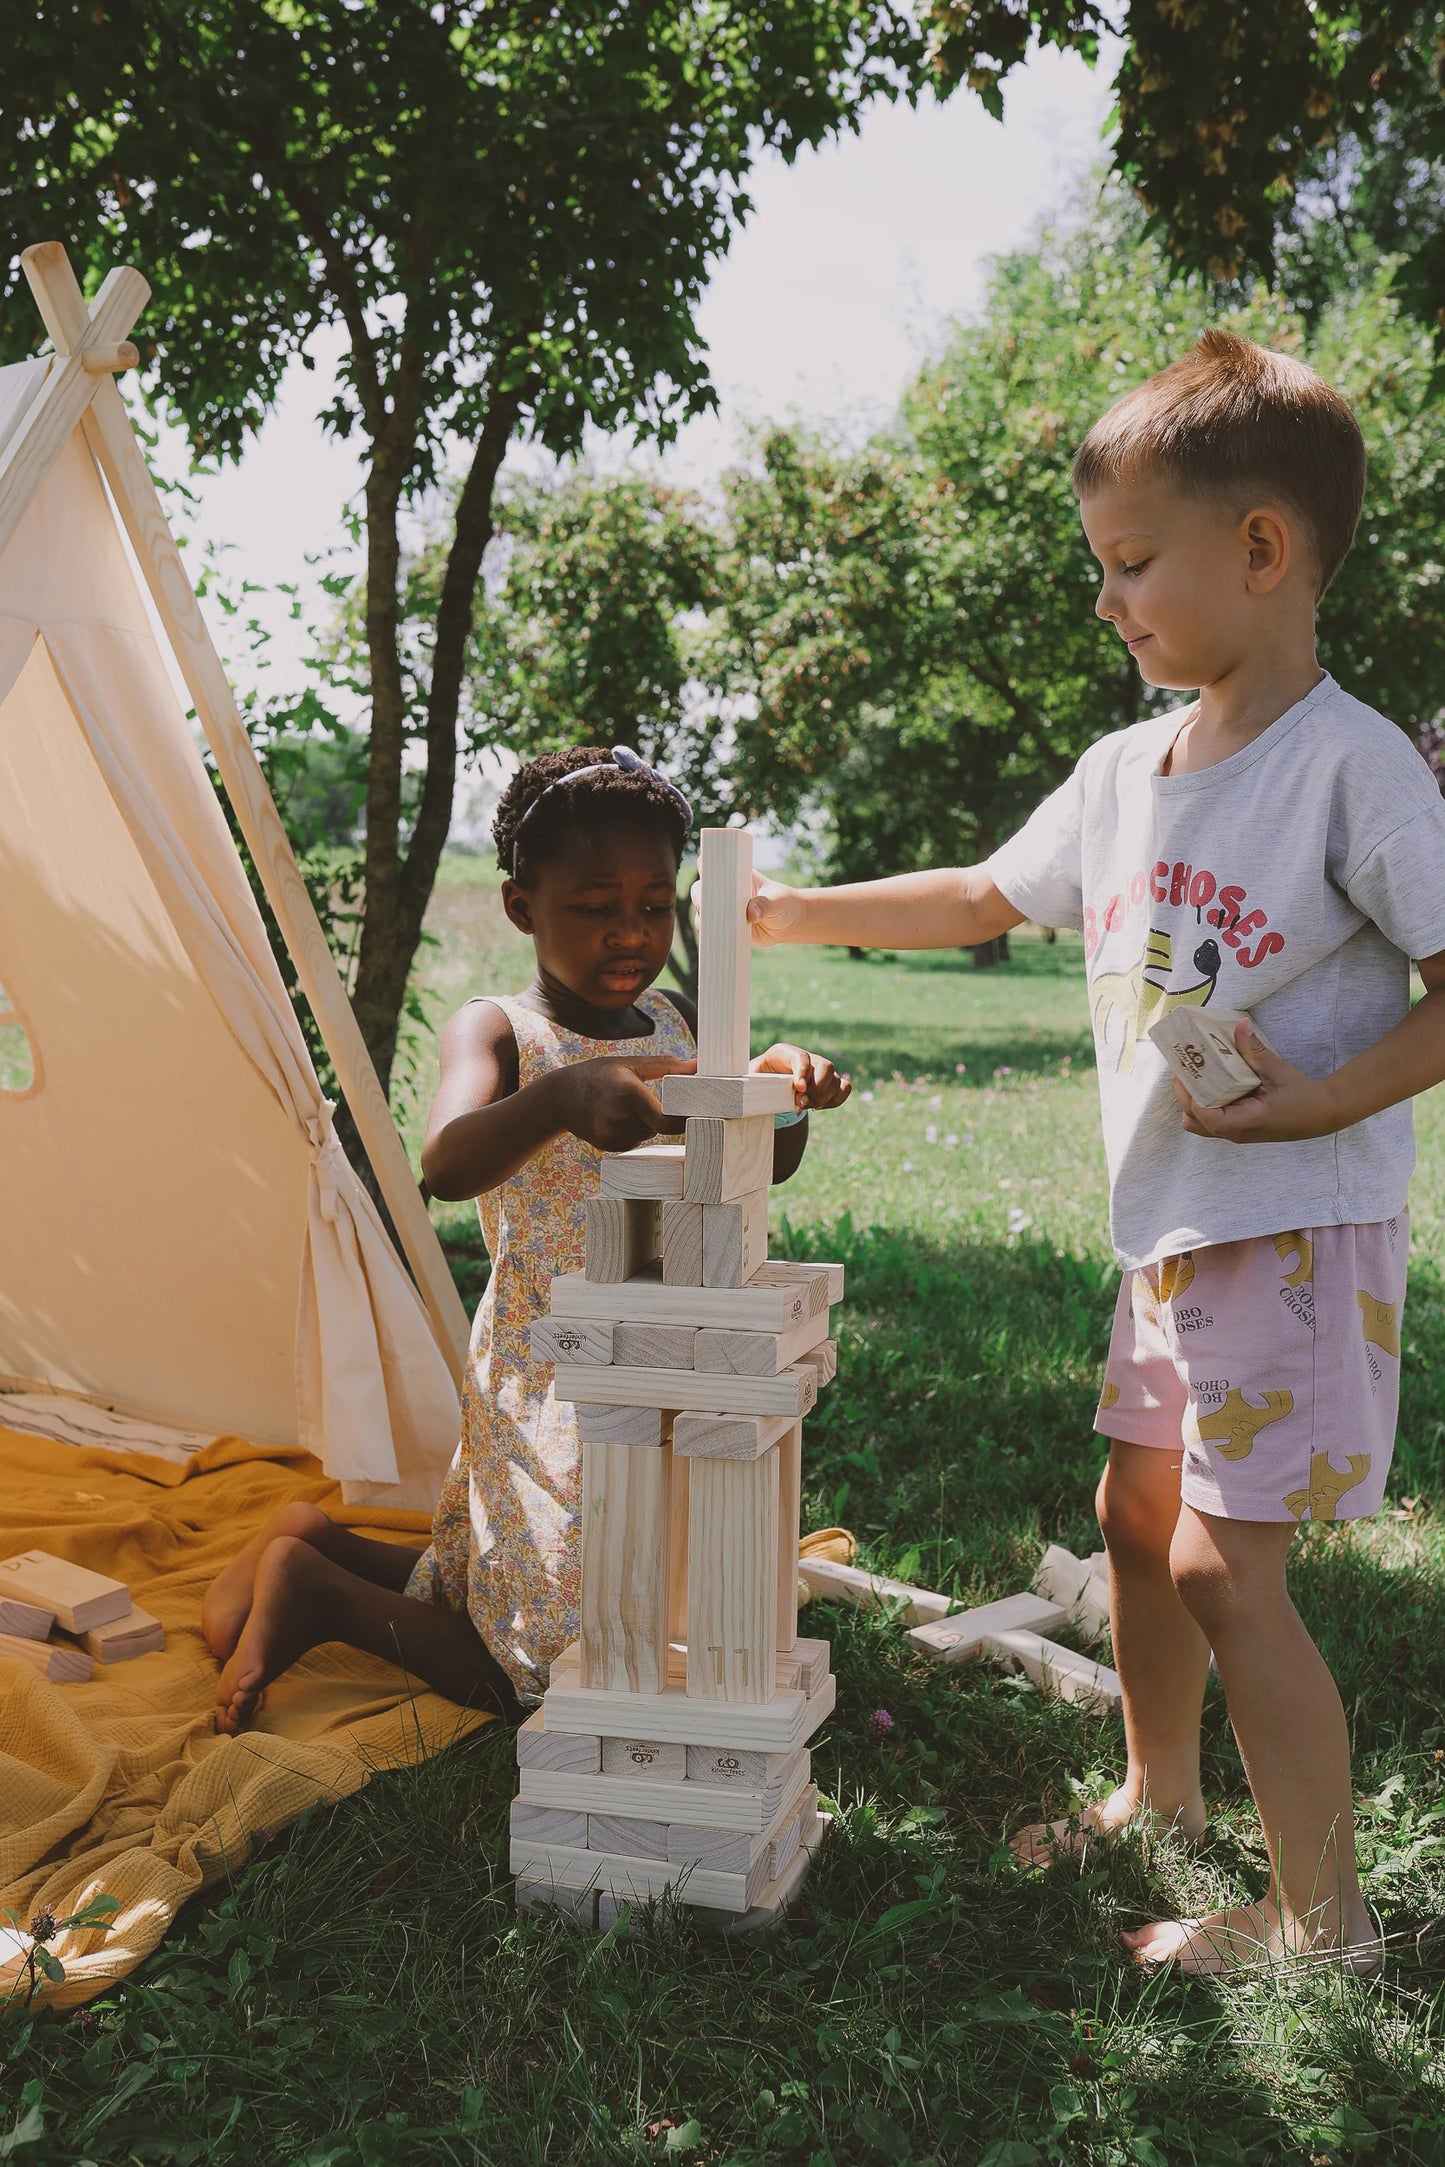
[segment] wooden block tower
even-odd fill
[[[701,835],[702,908],[697,1074],[663,1079],[663,1111],[686,1118],[685,1141],[654,1143],[603,1159],[600,1194],[587,1201],[586,1273],[552,1280],[550,1314],[533,1327],[534,1346],[555,1364],[556,1398],[576,1403],[583,1453],[580,1639],[556,1659],[542,1707],[518,1732],[519,1792],[512,1808],[511,1859],[520,1905],[551,1904],[606,1924],[622,1904],[672,1891],[680,1901],[750,1923],[776,1915],[797,1891],[822,1831],[807,1743],[835,1703],[827,1643],[797,1637],[797,1606],[802,1420],[837,1366],[828,1310],[843,1295],[841,1266],[768,1261],[766,1216],[776,1113],[793,1110],[791,1078],[749,1075],[751,836],[715,828]]]

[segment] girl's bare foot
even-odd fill
[[[202,1601],[201,1622],[206,1641],[216,1659],[224,1664],[235,1651],[251,1609],[253,1584],[259,1562],[268,1545],[280,1537],[294,1537],[313,1542],[332,1525],[322,1510],[299,1500],[279,1508],[256,1535],[214,1581]]]
[[[271,1539],[255,1567],[249,1608],[233,1651],[222,1671],[217,1691],[215,1726],[218,1732],[234,1736],[255,1718],[265,1687],[322,1639],[331,1637],[316,1613],[317,1584],[334,1570],[326,1559],[302,1537],[287,1533]]]
[[[1307,1964],[1318,1969],[1334,1968],[1372,1977],[1383,1963],[1383,1940],[1368,1913],[1348,1922],[1343,1939],[1339,1931],[1336,1906],[1327,1907],[1334,1917],[1330,1923],[1311,1927],[1283,1918],[1274,1902],[1236,1906],[1196,1919],[1154,1922],[1121,1936],[1135,1963],[1149,1969],[1174,1964],[1190,1976],[1226,1976],[1243,1970]]]
[[[1017,1862],[1026,1869],[1043,1868],[1064,1859],[1084,1865],[1091,1849],[1096,1849],[1132,1826],[1144,1825],[1153,1833],[1171,1832],[1195,1842],[1203,1833],[1207,1816],[1201,1795],[1170,1816],[1154,1806],[1144,1806],[1135,1794],[1120,1787],[1103,1800],[1088,1805],[1078,1813],[1051,1822],[1030,1825],[1013,1837],[1009,1846]]]

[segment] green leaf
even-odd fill
[[[683,2155],[698,2148],[704,2139],[700,2122],[695,2119],[691,2119],[667,2132],[663,2149],[666,2156]]]
[[[11,2158],[23,2147],[39,2142],[44,2136],[44,2118],[39,2105],[31,2105],[8,2131],[0,2133],[0,2160]]]

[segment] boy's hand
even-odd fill
[[[1190,1133],[1238,1143],[1298,1141],[1333,1133],[1340,1125],[1328,1086],[1312,1079],[1268,1047],[1246,1020],[1236,1027],[1235,1040],[1241,1054],[1261,1078],[1258,1089],[1226,1106],[1200,1108],[1177,1077],[1173,1086],[1183,1109],[1183,1127]]]
[[[750,1063],[751,1073],[792,1074],[796,1108],[830,1108],[841,1104],[851,1095],[851,1078],[837,1072],[833,1063],[825,1057],[791,1044],[777,1043]]]
[[[668,1074],[695,1073],[696,1061],[664,1056],[606,1056],[554,1071],[561,1126],[602,1152],[625,1152],[662,1133],[682,1133],[684,1121],[663,1116],[659,1099],[647,1084]]]
[[[746,910],[753,943],[757,946],[773,945],[787,940],[800,915],[802,900],[798,891],[755,872],[753,876],[753,896]]]

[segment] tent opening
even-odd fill
[[[36,1087],[38,1072],[27,1027],[13,1007],[2,986],[0,986],[0,1096],[15,1096],[27,1094]]]

